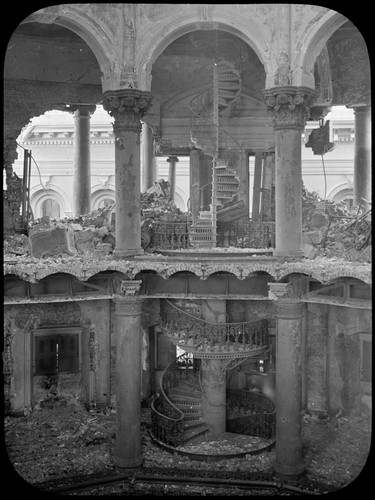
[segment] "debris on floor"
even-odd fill
[[[42,482],[51,479],[83,474],[97,473],[113,469],[112,452],[115,440],[115,410],[108,407],[105,411],[87,410],[76,400],[61,398],[52,405],[40,405],[40,409],[27,416],[5,418],[5,442],[9,460],[18,474],[30,484]],[[304,459],[306,466],[305,474],[308,479],[325,484],[331,488],[340,489],[354,480],[364,467],[369,452],[371,433],[370,425],[365,417],[350,414],[322,422],[320,420],[304,419],[303,427]],[[150,409],[145,407],[142,411],[142,432],[141,436],[144,461],[143,467],[167,467],[185,469],[261,472],[272,472],[275,455],[275,449],[239,458],[224,458],[214,462],[193,460],[188,457],[170,453],[159,448],[152,440],[149,433],[150,425]],[[221,443],[222,451],[227,451],[229,445],[224,435]],[[220,440],[212,440],[210,449],[218,449]],[[239,446],[243,438],[238,436]]]

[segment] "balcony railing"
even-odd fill
[[[274,248],[275,244],[275,222],[271,222],[255,221],[250,220],[246,221],[217,221],[217,246],[222,247],[249,248],[259,249]]]
[[[193,352],[197,357],[204,353],[210,353],[220,355],[220,353],[247,353],[261,349],[265,349],[268,343],[268,330],[267,321],[262,320],[254,322],[218,323],[219,324],[210,323],[200,318],[192,316],[176,306],[166,299],[162,304],[161,310],[162,328],[168,337],[177,345],[181,348]]]
[[[275,244],[275,223],[271,222],[253,221],[249,220],[247,221],[217,221],[217,247],[225,248],[226,247],[260,249],[274,248]],[[190,222],[187,217],[186,222],[182,221],[158,221],[153,224],[153,232],[151,248],[157,251],[180,250],[188,250],[193,248],[190,237]]]

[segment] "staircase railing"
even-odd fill
[[[182,444],[184,431],[182,426],[184,414],[169,398],[169,393],[172,388],[178,386],[181,381],[189,379],[191,373],[196,373],[200,368],[195,359],[192,363],[187,351],[179,356],[166,368],[162,374],[160,386],[160,394],[151,401],[151,434],[153,439],[169,446],[175,447]]]
[[[276,406],[272,400],[260,393],[242,390],[227,389],[227,411],[226,430],[229,432],[261,437],[268,439],[274,439],[276,430]]]
[[[162,302],[161,311],[162,327],[170,339],[183,348],[194,348],[197,352],[202,351],[221,352],[250,350],[254,348],[263,347],[267,346],[267,340],[268,330],[267,321],[263,320],[252,322],[218,323],[219,324],[211,323],[187,313],[166,299]]]

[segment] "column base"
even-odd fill
[[[144,251],[142,248],[128,249],[123,250],[117,249],[115,248],[112,254],[114,259],[121,259],[129,257],[131,257],[139,255],[144,255]]]
[[[305,256],[303,249],[301,248],[302,249],[290,250],[281,250],[275,249],[273,252],[273,256],[275,257],[304,258]]]
[[[284,463],[278,464],[280,463],[275,462],[273,466],[274,471],[278,478],[283,479],[287,479],[296,478],[300,476],[301,476],[305,469],[305,464],[302,463],[294,466],[289,466]]]
[[[112,459],[115,467],[121,469],[131,469],[136,468],[141,466],[143,462],[143,456],[132,459],[126,459],[118,457],[114,455],[113,455]]]

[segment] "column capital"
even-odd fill
[[[152,97],[152,93],[131,88],[130,89],[108,90],[103,95],[103,107],[115,120],[113,127],[115,133],[122,131],[133,131],[140,134],[142,128],[141,119],[148,110],[151,105]]]
[[[115,277],[112,283],[115,296],[117,297],[115,298],[124,299],[134,298],[138,293],[142,284],[142,280],[130,280],[124,279],[120,277]]]
[[[167,162],[172,162],[170,163],[178,162],[179,160],[177,156],[173,155],[169,155],[168,159],[167,157]]]
[[[302,131],[305,127],[306,121],[309,115],[309,111],[318,94],[316,90],[306,87],[289,86],[279,86],[264,90],[263,93],[264,100],[269,112],[274,116],[274,130],[293,129]]]

